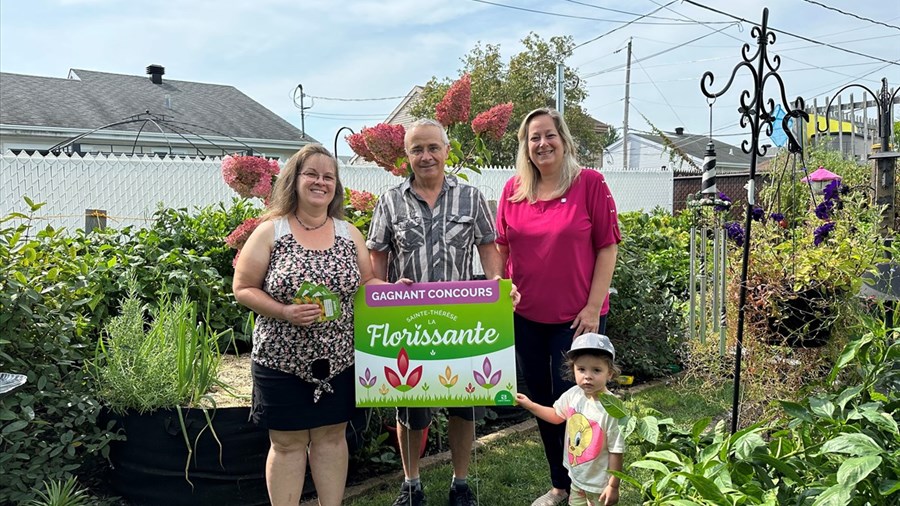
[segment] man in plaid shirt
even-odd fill
[[[426,282],[472,280],[473,246],[477,248],[486,279],[499,279],[504,269],[494,242],[496,235],[492,217],[485,198],[477,188],[461,182],[454,176],[445,174],[445,163],[449,154],[449,139],[442,125],[434,120],[424,119],[415,122],[405,134],[405,147],[412,170],[410,178],[381,196],[375,208],[367,243],[376,276],[390,282]],[[405,476],[405,480],[394,506],[405,506],[426,504],[419,476],[419,460],[422,432],[431,422],[434,411],[430,408],[397,408],[397,431]],[[466,481],[475,432],[475,421],[484,417],[485,407],[448,408],[448,436],[454,473],[449,495],[450,505],[475,505],[476,501]],[[513,301],[517,301],[518,294],[514,292]]]

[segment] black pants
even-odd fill
[[[566,352],[570,349],[574,335],[574,329],[570,328],[572,322],[552,324],[534,322],[515,314],[514,318],[515,344],[518,368],[524,378],[530,400],[545,406],[552,406],[556,400],[575,384],[563,377],[566,366]],[[537,423],[549,467],[552,487],[569,491],[571,484],[567,469],[563,466],[564,452],[565,424],[554,425],[537,418]],[[600,318],[599,333],[605,333],[606,315]]]

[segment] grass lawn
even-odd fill
[[[513,435],[478,449],[473,456],[469,479],[470,485],[477,493],[480,504],[495,506],[524,506],[547,491],[549,486],[549,475],[538,433],[533,432]],[[687,428],[697,419],[708,416],[719,417],[727,412],[731,399],[731,384],[724,384],[717,392],[698,392],[690,386],[674,380],[632,393],[628,391],[619,391],[630,410],[655,409]],[[422,471],[422,478],[425,492],[430,504],[445,504],[452,476],[450,462]],[[383,506],[392,503],[400,487],[400,481],[371,490],[366,496],[344,501],[347,506]],[[636,506],[641,504],[639,491],[623,483],[619,505]],[[626,450],[625,468],[641,456],[630,450]]]

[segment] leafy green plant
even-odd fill
[[[113,412],[121,414],[132,409],[141,413],[178,406],[200,406],[212,386],[219,384],[216,377],[220,356],[217,343],[218,335],[198,319],[196,304],[184,298],[174,300],[165,296],[153,312],[149,328],[145,330],[145,309],[133,290],[122,303],[121,314],[110,319],[106,326],[103,339],[98,340],[95,356],[90,368],[97,386],[97,395]]]
[[[96,424],[100,405],[90,387],[89,377],[83,367],[87,351],[93,346],[93,319],[89,304],[97,290],[95,279],[100,269],[97,258],[87,254],[84,242],[78,237],[69,237],[50,227],[40,230],[32,226],[31,217],[43,206],[25,197],[29,214],[13,213],[0,219],[0,371],[26,373],[28,383],[0,398],[0,504],[23,504],[37,498],[42,481],[67,479],[74,473],[84,472],[108,453],[109,442],[118,437]]]
[[[26,506],[88,506],[90,499],[86,490],[81,488],[75,478],[70,478],[64,482],[55,480],[43,483],[45,491],[38,492],[39,498],[30,501]]]
[[[196,216],[189,214],[187,210],[160,209],[156,214],[154,223],[150,228],[142,229],[127,228],[93,233],[87,238],[89,254],[102,259],[100,276],[95,280],[100,286],[90,303],[97,325],[119,309],[114,304],[127,295],[129,279],[136,280],[139,292],[153,305],[164,296],[185,296],[195,300],[206,300],[213,310],[199,315],[200,319],[220,335],[220,346],[225,349],[238,341],[246,347],[252,338],[246,324],[248,315],[236,302],[231,291],[234,251],[223,242],[233,222],[241,223],[238,219],[259,212],[243,200],[236,200],[231,209],[226,209],[222,204],[199,209]]]
[[[651,214],[637,212],[621,214],[623,240],[620,247],[612,285],[618,293],[611,296],[607,332],[616,345],[620,363],[625,373],[648,379],[664,376],[672,372],[672,366],[681,362],[675,351],[680,349],[684,334],[683,314],[680,308],[687,284],[687,262],[684,258],[688,235],[686,218],[665,216],[663,211],[658,210]]]
[[[709,431],[710,418],[698,419],[688,431],[674,427],[670,420],[651,417],[631,418],[612,400],[603,400],[624,419],[635,444],[641,445],[643,458],[631,464],[627,473],[614,473],[641,490],[646,504],[730,505],[735,504],[808,504],[814,506],[851,506],[895,504],[900,496],[900,454],[896,451],[899,440],[900,396],[896,387],[899,378],[900,344],[887,335],[880,321],[869,320],[869,332],[847,343],[820,390],[800,402],[782,401],[783,415],[751,425],[733,434],[728,434],[723,420]],[[650,476],[640,480],[634,476],[637,470],[650,471]]]

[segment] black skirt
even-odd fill
[[[252,421],[262,428],[284,431],[309,429],[346,422],[351,419],[355,411],[355,397],[354,368],[350,367],[331,380],[333,393],[323,392],[318,402],[313,403],[313,395],[316,385],[291,374],[266,367],[253,362],[251,366],[253,382]]]

